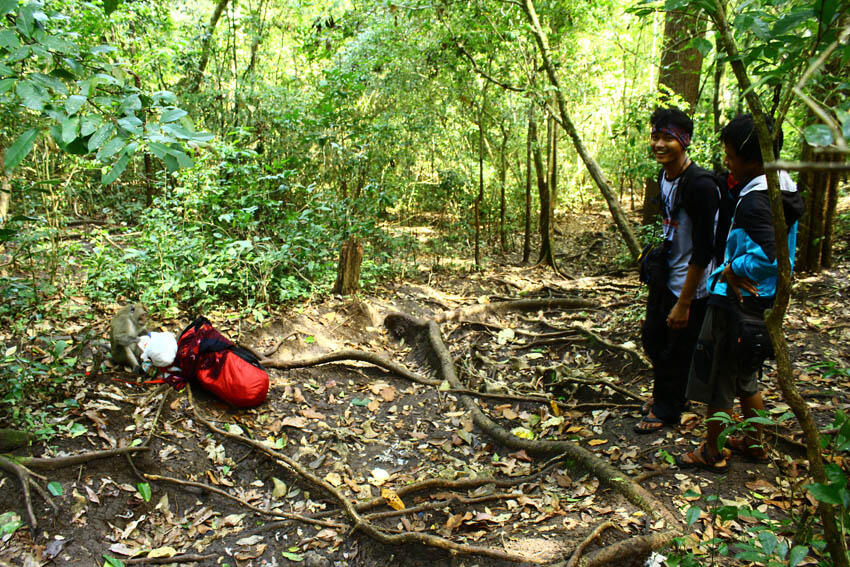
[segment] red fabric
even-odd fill
[[[183,331],[178,341],[178,349],[174,364],[180,368],[180,379],[184,382],[195,378],[207,390],[222,400],[236,407],[253,407],[262,403],[266,399],[269,386],[268,374],[259,364],[255,365],[244,359],[232,350],[236,345],[217,331],[207,319],[200,317]],[[173,385],[179,389],[183,386]]]
[[[197,379],[204,388],[224,401],[237,407],[254,407],[264,402],[267,396],[269,385],[268,375],[264,370],[249,363],[232,351],[217,352],[210,355],[222,355],[223,362],[218,368],[217,377],[213,377],[212,369],[200,369],[197,374]]]

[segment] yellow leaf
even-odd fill
[[[287,491],[287,487],[285,483],[276,477],[272,477],[274,487],[272,496],[276,499],[281,498],[286,495]]]
[[[151,558],[172,557],[177,555],[177,551],[174,547],[166,546],[151,550],[146,557]]]
[[[584,426],[577,425],[573,425],[575,426],[572,426],[567,429],[567,433],[576,433],[582,430]]]
[[[550,400],[551,410],[552,408],[552,413],[556,416],[560,416],[561,414],[560,409],[556,401],[554,400]]]
[[[587,442],[591,446],[595,446],[607,443],[609,441],[606,439],[594,439]]]
[[[381,488],[381,495],[386,501],[389,506],[398,511],[402,510],[406,507],[403,502],[396,492],[391,489],[387,488]]]

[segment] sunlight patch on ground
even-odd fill
[[[503,544],[506,551],[511,553],[520,554],[530,559],[534,559],[544,561],[550,561],[564,556],[566,550],[565,546],[554,541],[542,538],[522,538],[513,540],[504,541]]]

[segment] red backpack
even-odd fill
[[[224,401],[236,407],[254,407],[265,401],[269,387],[269,378],[267,373],[253,354],[238,346],[218,332],[205,317],[199,317],[182,332],[178,340],[178,349],[174,363],[180,370],[180,380],[184,382],[195,378],[202,387]]]

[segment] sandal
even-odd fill
[[[729,470],[729,466],[727,459],[728,451],[726,450],[714,456],[709,453],[706,447],[706,443],[704,442],[694,450],[675,457],[675,461],[678,467],[682,469],[698,468],[715,473],[723,473]]]
[[[769,461],[767,451],[759,444],[744,436],[728,436],[725,445],[733,453],[741,456],[749,462],[763,464]]]
[[[647,434],[656,432],[663,428],[666,422],[654,416],[647,415],[637,422],[635,424],[633,428],[634,431],[639,434]]]

